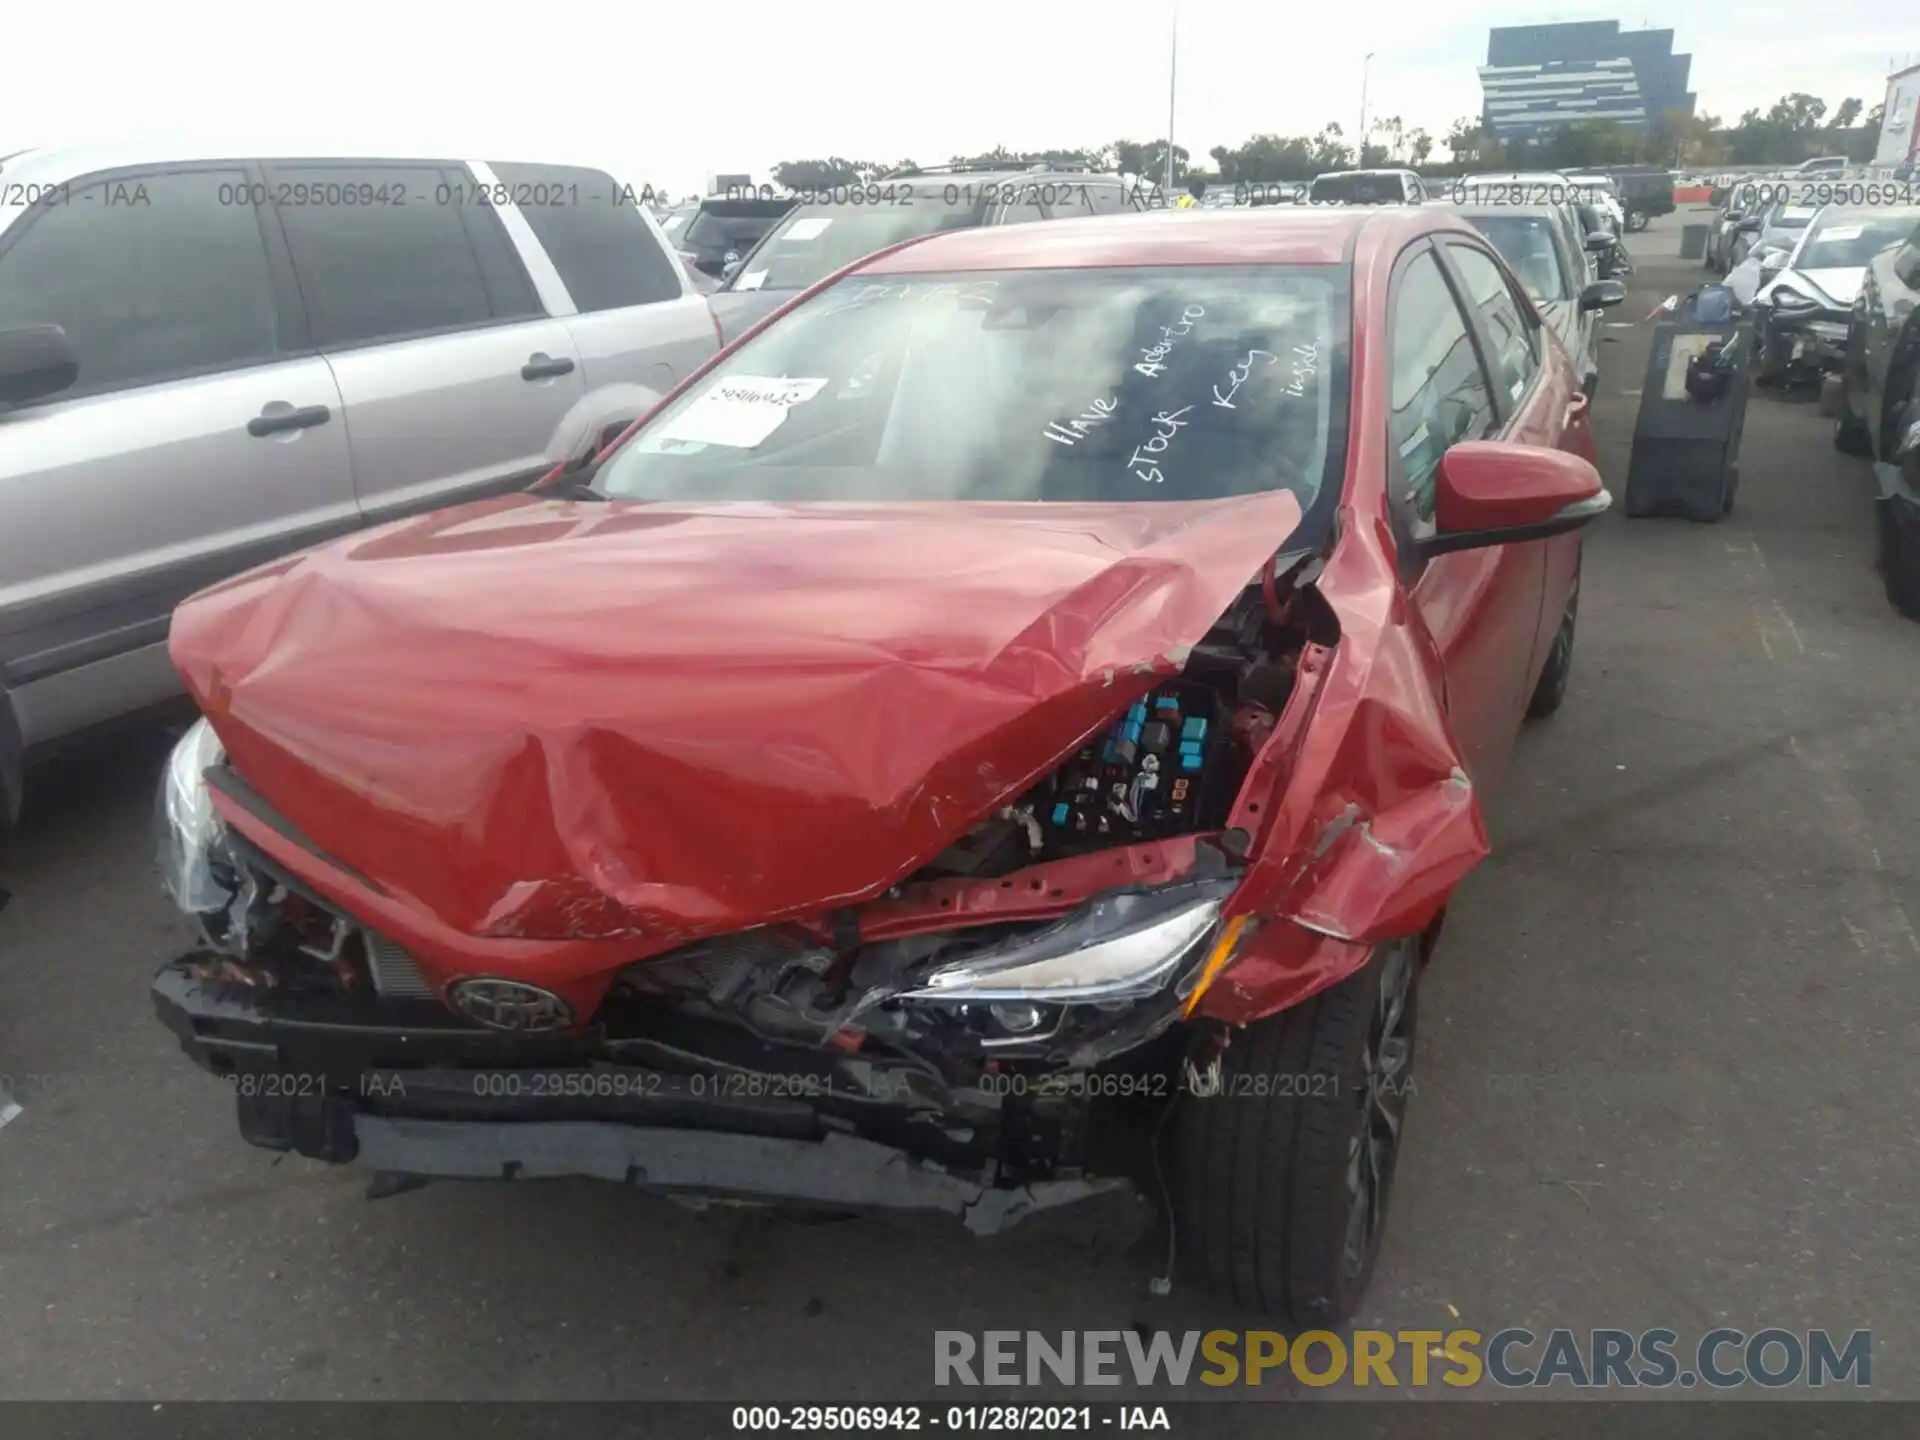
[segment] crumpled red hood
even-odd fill
[[[1294,496],[1272,492],[1213,502],[1108,504],[684,505],[558,502],[517,495],[385,527],[250,573],[188,600],[173,619],[171,655],[242,776],[314,845],[466,934],[555,939],[634,935],[648,953],[691,938],[866,900],[905,877],[1043,774],[1085,734],[1172,670],[1300,523]]]

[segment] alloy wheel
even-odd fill
[[[1362,1273],[1378,1244],[1382,1233],[1405,1112],[1413,1047],[1414,946],[1405,944],[1394,947],[1381,969],[1365,1044],[1359,1110],[1350,1143],[1347,1173],[1348,1213],[1343,1262],[1349,1277]]]

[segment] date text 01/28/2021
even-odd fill
[[[1173,1430],[1164,1405],[1046,1405],[982,1404],[939,1408],[914,1405],[744,1405],[732,1407],[731,1424],[735,1432],[872,1433],[948,1432],[959,1433],[1084,1433],[1100,1430]]]

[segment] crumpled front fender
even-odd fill
[[[1204,1016],[1239,1025],[1299,1003],[1363,966],[1376,943],[1425,930],[1444,909],[1454,888],[1490,851],[1479,800],[1447,721],[1440,656],[1392,567],[1390,538],[1356,533],[1351,515],[1343,515],[1342,534],[1316,587],[1335,612],[1342,634],[1317,688],[1304,700],[1313,710],[1291,740],[1298,746],[1281,801],[1253,845],[1253,861],[1233,910],[1254,916],[1232,958],[1195,1007]],[[1290,743],[1284,723],[1273,744]]]

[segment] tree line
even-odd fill
[[[1303,181],[1331,169],[1404,167],[1439,176],[1489,169],[1582,170],[1639,164],[1697,170],[1717,165],[1795,164],[1817,155],[1842,154],[1856,161],[1869,160],[1877,142],[1884,107],[1849,97],[1831,112],[1817,96],[1795,91],[1766,110],[1750,109],[1730,126],[1716,117],[1673,110],[1644,127],[1599,120],[1566,125],[1536,140],[1500,143],[1477,117],[1457,119],[1438,143],[1430,132],[1392,115],[1370,123],[1364,145],[1356,147],[1338,122],[1329,122],[1313,135],[1255,134],[1236,147],[1214,146],[1207,152],[1212,164],[1198,163],[1185,147],[1173,145],[1175,183],[1229,184]],[[1024,168],[1041,165],[1125,173],[1157,181],[1166,174],[1167,140],[1125,140],[1075,149],[1015,150],[1002,146],[979,154],[952,156],[950,166]],[[886,164],[836,157],[782,161],[769,172],[774,183],[800,190],[873,183],[885,176],[919,168],[909,159]],[[1431,155],[1442,141],[1452,158],[1436,164]]]

